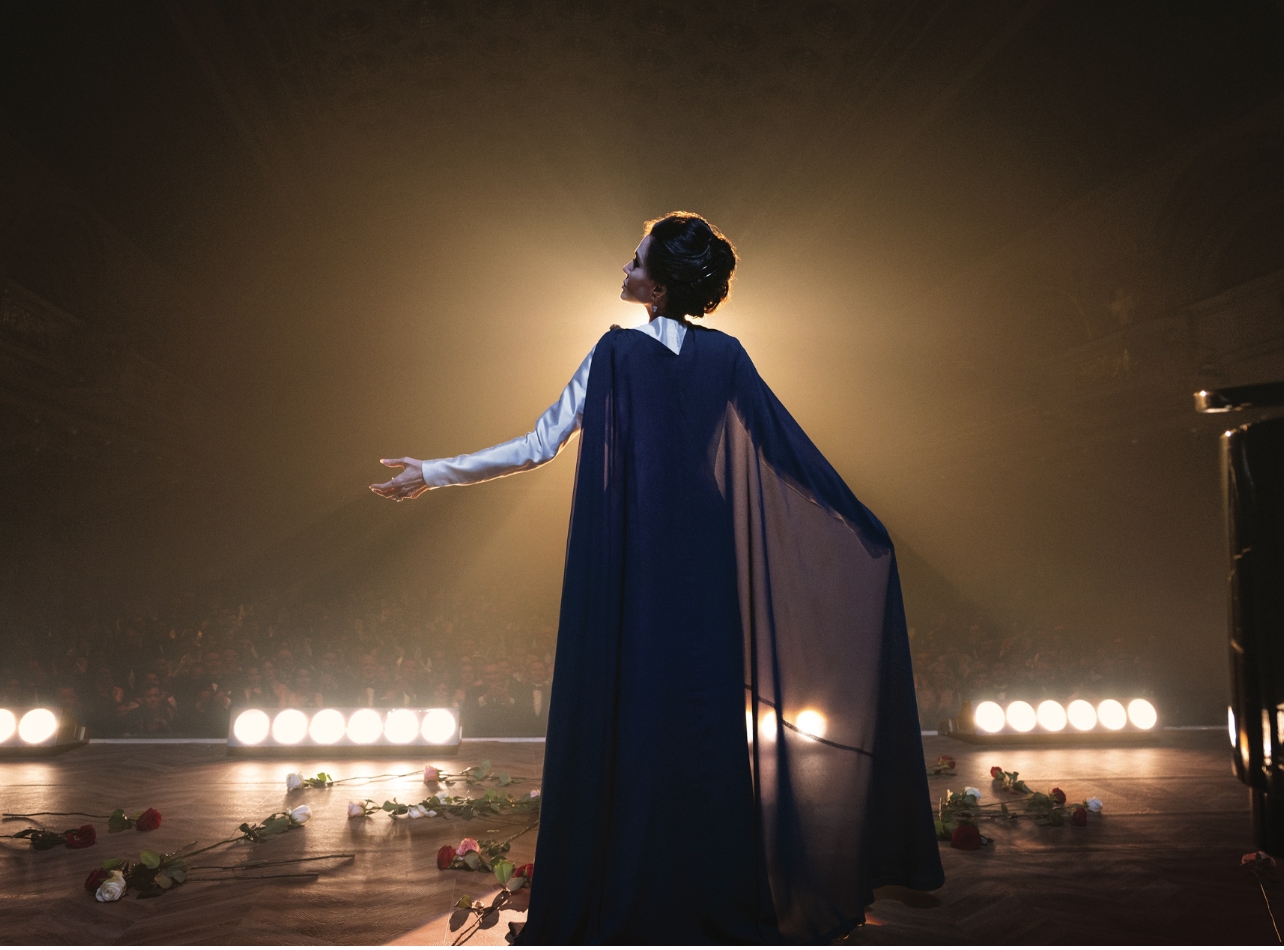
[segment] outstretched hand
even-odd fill
[[[415,498],[429,489],[423,479],[421,460],[407,457],[399,459],[381,459],[381,464],[393,468],[404,469],[387,482],[370,485],[370,489],[377,494],[397,501]]]

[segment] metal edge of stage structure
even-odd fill
[[[1227,530],[1228,564],[1228,643],[1231,673],[1228,731],[1235,774],[1250,790],[1252,827],[1258,850],[1284,857],[1284,532],[1284,416],[1272,415],[1226,429],[1220,440],[1223,499]],[[1203,413],[1284,409],[1284,381],[1198,392],[1194,396],[1196,410]]]

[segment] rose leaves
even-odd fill
[[[151,831],[160,827],[162,820],[161,812],[153,808],[149,808],[132,816],[127,816],[123,809],[117,809],[108,817],[108,829],[110,833],[120,832],[132,827],[141,832]]]
[[[96,832],[92,823],[86,825],[60,833],[34,828],[26,828],[12,835],[13,838],[21,838],[29,840],[34,850],[45,851],[61,846],[71,849],[83,849],[96,844]]]

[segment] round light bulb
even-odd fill
[[[17,727],[17,721],[12,711],[5,709],[0,709],[0,742],[8,741],[14,734]]]
[[[1151,703],[1144,699],[1135,699],[1129,703],[1127,709],[1128,717],[1135,727],[1145,730],[1153,728],[1157,722],[1157,712]]]
[[[419,732],[420,725],[417,717],[411,710],[399,709],[388,713],[384,727],[384,734],[388,741],[395,744],[405,744],[413,741]]]
[[[272,731],[273,740],[279,744],[290,745],[296,744],[302,740],[307,733],[308,719],[304,713],[296,709],[286,709],[277,714],[273,722]]]
[[[270,727],[270,721],[268,715],[262,710],[253,709],[243,712],[238,716],[233,728],[233,735],[241,743],[247,745],[255,745],[263,741],[268,734]]]
[[[382,733],[383,725],[382,719],[377,711],[367,708],[358,710],[352,714],[348,721],[347,728],[347,735],[355,744],[369,744],[377,740]]]
[[[812,737],[824,738],[827,723],[825,716],[820,712],[806,708],[797,715],[795,724],[800,731]]]
[[[309,734],[314,743],[325,745],[331,745],[340,741],[345,735],[346,723],[342,713],[334,709],[324,709],[313,715],[309,728]]]
[[[1092,704],[1082,699],[1071,701],[1067,711],[1068,719],[1075,729],[1082,731],[1092,730],[1097,724],[1097,716],[1096,711]]]
[[[422,735],[427,742],[438,745],[444,744],[450,740],[457,730],[457,722],[453,713],[446,709],[431,709],[425,714],[422,726]]]
[[[774,742],[777,737],[777,724],[775,712],[771,709],[768,709],[760,715],[759,728],[759,738],[764,741]]]
[[[18,732],[21,739],[25,742],[32,744],[42,743],[54,735],[58,724],[57,718],[52,711],[42,708],[29,710],[22,718],[18,726]]]
[[[976,726],[987,733],[997,733],[1002,729],[1005,723],[1004,710],[994,701],[984,701],[977,706],[973,716]]]
[[[1019,700],[1009,704],[1006,713],[1007,723],[1015,730],[1023,733],[1033,729],[1037,721],[1035,711],[1029,703]]]
[[[1122,704],[1113,699],[1108,699],[1101,702],[1097,708],[1098,718],[1102,725],[1108,729],[1116,731],[1123,728],[1127,722],[1127,714]]]
[[[1049,731],[1058,732],[1064,729],[1067,723],[1067,713],[1060,703],[1050,700],[1041,702],[1037,709],[1037,719],[1040,726]]]

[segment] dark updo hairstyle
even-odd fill
[[[664,315],[675,318],[686,316],[702,317],[713,312],[728,296],[732,274],[737,262],[735,249],[722,233],[698,214],[677,211],[647,223],[646,228],[652,239],[644,264],[648,277],[666,289]]]

